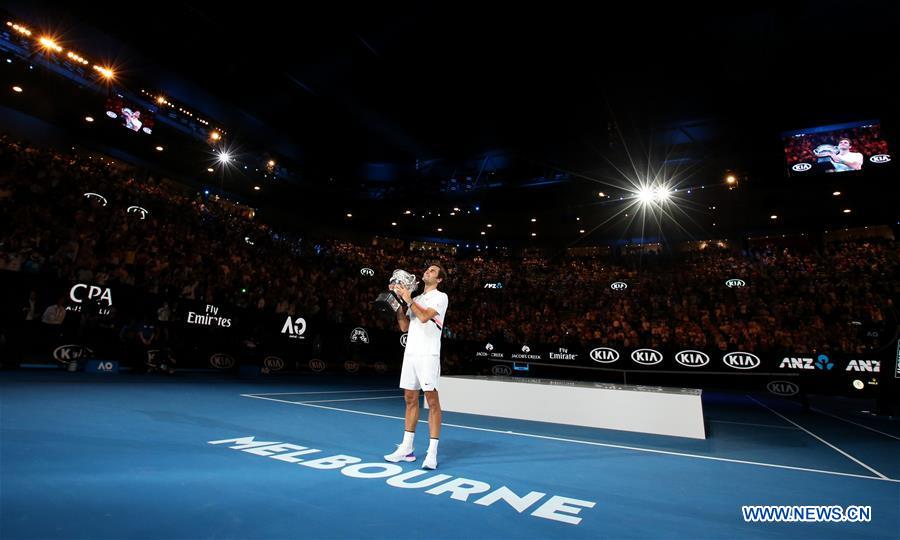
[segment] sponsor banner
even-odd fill
[[[527,345],[523,345],[509,355],[509,358],[518,362],[540,362],[545,360],[546,356],[537,350],[532,350],[531,346]]]
[[[491,371],[492,375],[497,376],[511,376],[513,371],[510,366],[503,364],[496,364],[492,366]]]
[[[346,360],[343,364],[344,371],[348,373],[357,373],[361,366],[359,362],[355,360]]]
[[[96,312],[102,316],[107,316],[112,313],[113,301],[112,289],[108,287],[95,285],[87,283],[75,283],[69,290],[68,297],[71,303],[66,308],[65,310],[78,313],[81,312],[85,303],[95,303],[97,307]]]
[[[619,351],[615,349],[607,347],[595,347],[589,351],[588,356],[591,361],[605,365],[611,365],[617,363],[621,357],[621,355]]]
[[[722,356],[722,363],[726,366],[733,369],[746,371],[758,369],[762,363],[759,357],[752,353],[740,351],[728,353]]]
[[[505,360],[509,359],[507,353],[502,350],[500,345],[495,345],[491,342],[486,342],[478,349],[476,349],[475,355],[476,359],[499,360]]]
[[[369,344],[370,340],[369,335],[366,329],[362,327],[356,327],[350,332],[349,339],[350,343],[363,344]]]
[[[224,312],[220,307],[210,304],[205,304],[202,309],[190,310],[187,312],[186,323],[189,325],[216,328],[230,328],[232,325],[232,317]]]
[[[775,395],[786,397],[793,396],[799,393],[800,391],[799,385],[791,381],[777,380],[775,381],[770,381],[766,387],[769,392]]]
[[[82,345],[74,344],[69,344],[67,345],[61,345],[55,348],[52,354],[54,359],[55,360],[63,364],[67,364],[74,361],[77,361],[82,358],[88,358],[93,356],[93,351],[89,348]]]
[[[119,365],[118,361],[104,360],[88,360],[85,366],[85,372],[92,373],[119,373]]]
[[[660,351],[653,349],[638,349],[631,352],[630,357],[633,363],[642,366],[657,366],[662,363],[664,356]]]
[[[676,364],[690,368],[700,368],[709,365],[710,361],[710,356],[702,351],[694,350],[684,350],[675,354],[674,359]]]
[[[895,378],[900,378],[900,340],[898,340],[895,361]]]
[[[233,368],[236,364],[234,357],[226,353],[213,353],[209,359],[209,363],[212,367],[223,370],[228,370]]]
[[[301,341],[306,339],[307,324],[305,318],[301,317],[296,317],[288,316],[283,322],[280,330],[281,335],[294,340]]]
[[[286,366],[285,361],[281,358],[277,356],[266,356],[263,360],[263,367],[270,372],[277,372],[283,370]]]

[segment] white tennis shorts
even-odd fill
[[[399,387],[408,390],[420,390],[429,391],[438,390],[440,375],[440,357],[437,355],[405,355],[403,360]]]

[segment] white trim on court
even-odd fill
[[[271,393],[261,393],[247,394],[248,395],[259,396],[282,395],[308,395],[329,394],[352,393],[369,393],[393,391],[400,391],[401,389],[397,387],[392,388],[382,389],[351,390],[318,391],[306,392],[293,392]]]
[[[757,400],[751,396],[747,395],[746,397],[760,405],[779,417],[795,426],[806,433],[849,459],[885,480],[890,480],[888,477],[846,452],[791,420],[763,403]]]
[[[322,400],[295,402],[296,403],[304,404],[313,403],[328,403],[333,402],[356,401],[372,400],[393,399],[403,399],[404,395],[394,395],[392,396],[381,396],[377,397],[357,398],[338,399]]]
[[[500,430],[455,424],[443,423],[442,426],[523,437],[572,443],[593,446],[629,450],[650,453],[716,461],[751,465],[831,475],[900,483],[900,480],[856,474],[783,465],[685,453],[588,441]],[[256,394],[239,394],[245,397],[322,409],[404,421],[404,417],[373,413],[309,403],[289,401],[266,397]],[[419,420],[419,423],[427,423],[427,420]]]
[[[813,407],[810,407],[813,411],[850,423],[888,437],[900,441],[900,437],[884,432],[878,430],[866,425],[832,414]]]
[[[720,420],[708,420],[708,422],[713,423],[719,423],[741,425],[757,427],[773,428],[778,429],[783,429],[795,431],[798,430],[794,427],[790,426],[767,424],[752,423],[732,421]]]

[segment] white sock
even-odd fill
[[[438,448],[439,439],[435,438],[431,438],[429,446],[427,452],[428,454],[436,453]]]
[[[402,448],[408,449],[412,449],[413,445],[415,432],[405,431],[402,444]]]

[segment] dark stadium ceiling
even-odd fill
[[[319,12],[302,3],[288,10],[275,4],[85,3],[76,8],[9,2],[7,12],[54,29],[86,51],[114,57],[125,77],[133,76],[222,121],[243,145],[258,144],[294,163],[307,181],[343,188],[316,211],[372,217],[367,226],[387,228],[404,207],[437,213],[455,206],[502,208],[512,221],[539,211],[571,230],[582,213],[593,212],[599,223],[606,219],[599,191],[616,196],[626,187],[621,171],[678,171],[682,187],[720,184],[731,170],[743,179],[740,190],[716,189],[753,214],[745,221],[729,216],[735,228],[765,226],[770,212],[804,200],[801,186],[794,195],[780,191],[785,178],[780,131],[864,118],[881,118],[889,130],[896,121],[898,71],[895,50],[897,6],[888,1],[853,4],[853,18],[843,14],[852,7],[843,2],[801,2],[775,6],[718,6],[712,11],[679,3],[653,7],[639,3],[593,6],[577,10],[422,4],[408,11],[340,9]],[[714,235],[725,220],[700,212],[692,235]],[[286,208],[300,203],[281,192],[260,204]],[[818,217],[811,205],[799,205],[800,225]],[[613,230],[607,237],[628,236],[627,230]],[[483,223],[466,232],[478,236]]]

